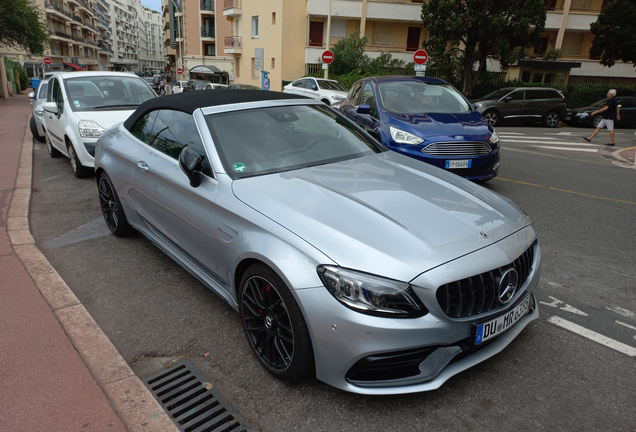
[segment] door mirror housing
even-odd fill
[[[371,109],[370,105],[364,104],[362,104],[357,107],[356,112],[362,114],[371,114]]]
[[[58,106],[56,102],[47,102],[43,105],[43,109],[47,112],[55,114],[57,114],[59,113]]]
[[[201,165],[202,165],[203,157],[186,145],[182,150],[179,156],[179,165],[182,170],[190,180],[190,186],[196,188],[201,184],[202,180]]]
[[[510,96],[508,96],[504,98],[504,101],[507,102],[511,101],[513,98]]]
[[[29,98],[31,99],[35,99],[35,92],[30,92],[28,95]]]

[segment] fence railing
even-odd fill
[[[213,11],[215,10],[214,6],[214,2],[210,0],[206,0],[208,1],[201,1],[200,6],[200,10],[205,11]]]
[[[215,38],[215,29],[213,28],[202,26],[200,30],[201,30],[201,37],[210,38]]]
[[[224,38],[224,47],[235,47],[239,48],[243,45],[242,44],[241,36],[229,36]]]
[[[224,9],[236,8],[240,8],[241,6],[241,0],[224,0]]]

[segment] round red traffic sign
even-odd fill
[[[328,50],[327,50],[322,53],[321,58],[324,63],[328,64],[332,63],[334,59],[334,55],[332,51]]]
[[[43,61],[46,65],[50,65],[52,62],[53,61],[49,58],[47,57],[43,59]]]
[[[418,49],[414,54],[413,57],[416,64],[422,65],[426,63],[428,59],[428,56],[426,51],[422,49]]]
[[[178,74],[182,74],[183,73],[183,69],[182,68],[178,68],[177,71]]]

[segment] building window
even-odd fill
[[[275,58],[271,58],[271,69],[275,69]]]
[[[205,51],[205,55],[208,56],[214,56],[215,54],[215,44],[206,44],[204,45]]]
[[[386,23],[382,22],[373,22],[372,45],[389,45],[389,46],[393,44],[393,23],[391,22]]]
[[[570,10],[590,10],[591,6],[591,0],[572,0]]]
[[[274,12],[272,12],[272,25],[275,25],[276,23],[276,13]]]
[[[563,54],[575,55],[579,55],[582,43],[583,33],[567,32],[564,36],[561,50]]]
[[[333,19],[333,17],[331,21],[330,36],[332,38],[346,38],[346,19]]]
[[[254,15],[251,19],[251,37],[254,38],[258,38],[259,36],[259,17]]]

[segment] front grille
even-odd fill
[[[422,152],[430,156],[443,157],[455,157],[478,156],[488,154],[492,149],[486,142],[473,142],[459,141],[457,142],[439,142],[431,144],[422,149]]]
[[[523,286],[534,265],[534,252],[535,242],[520,256],[510,264],[481,274],[446,284],[439,287],[436,294],[439,305],[446,315],[452,318],[469,317],[500,308],[505,305],[500,302],[498,296],[498,285],[502,274],[510,268],[514,268],[519,274],[519,287]]]

